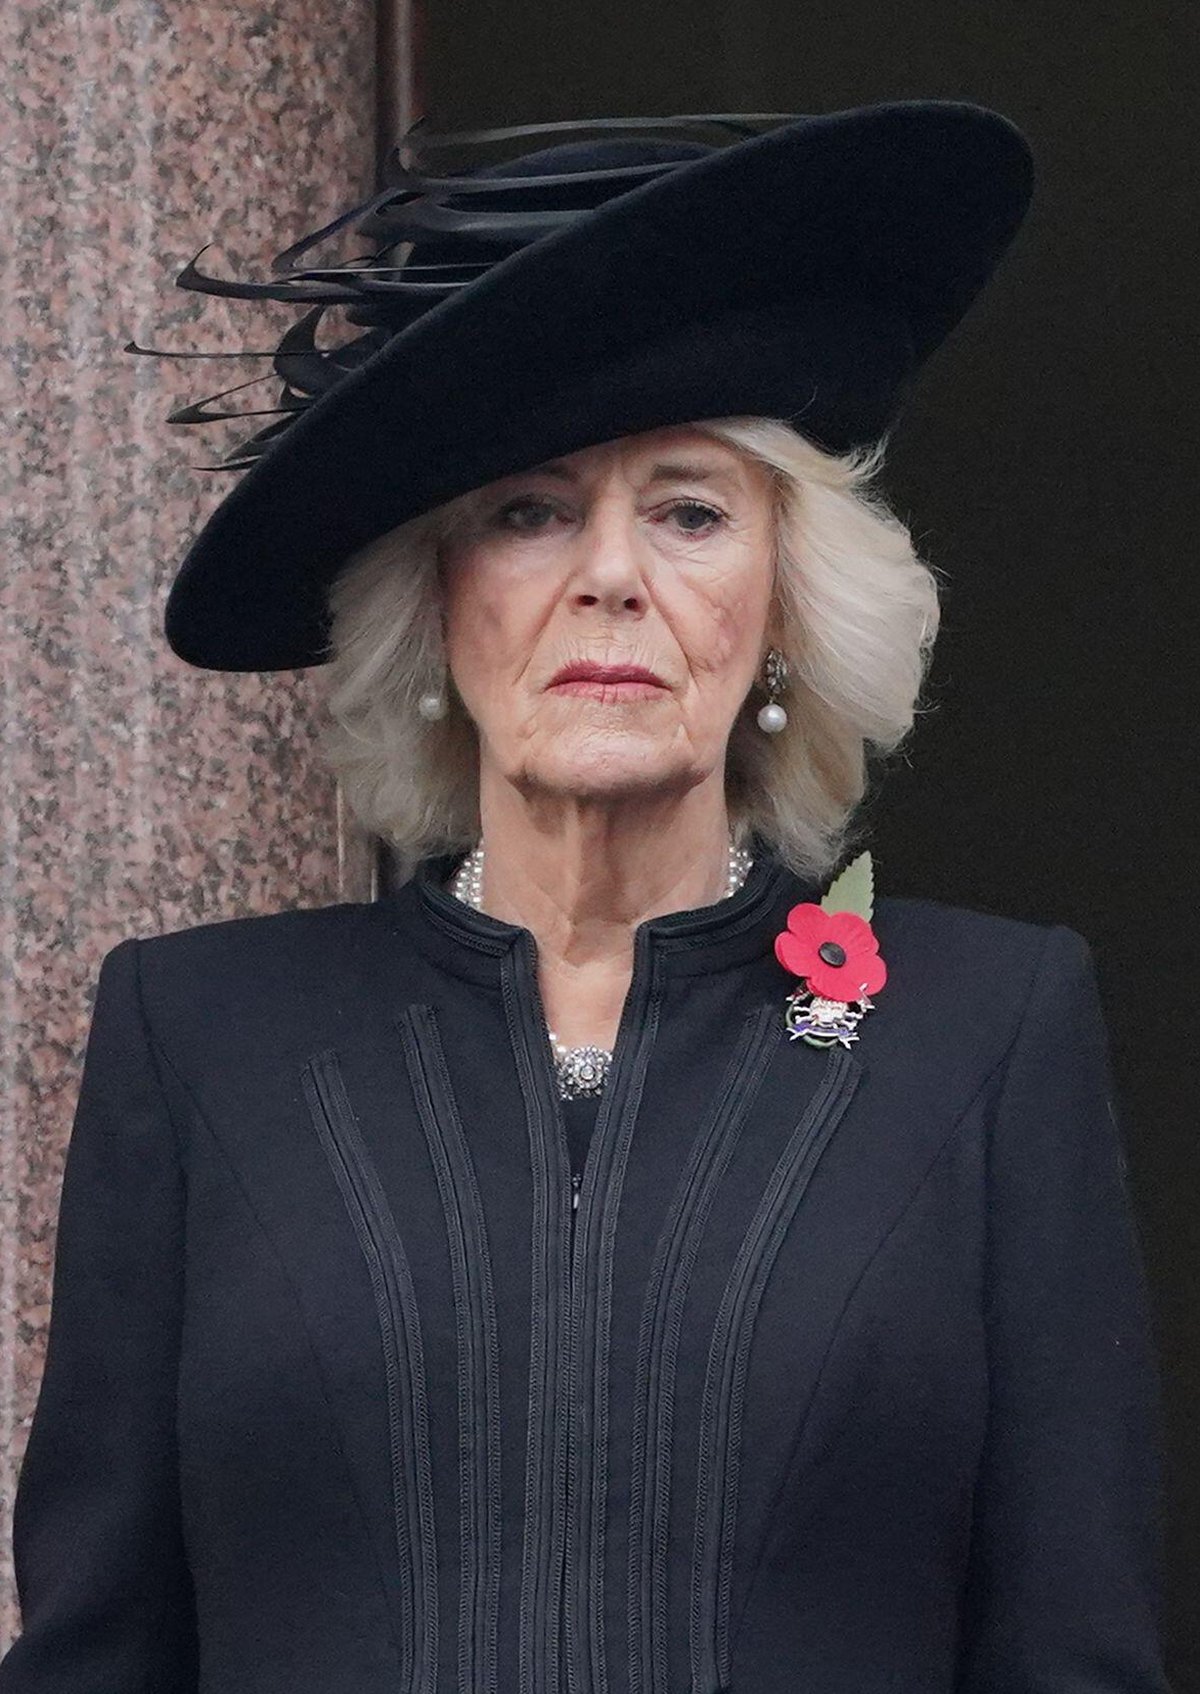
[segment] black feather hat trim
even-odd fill
[[[1016,234],[1032,195],[1032,160],[1026,139],[1006,117],[964,101],[898,101],[825,114],[691,114],[659,119],[603,119],[434,134],[417,123],[388,155],[382,189],[277,255],[265,280],[225,280],[200,269],[203,248],[176,278],[177,286],[226,297],[294,301],[307,308],[272,351],[178,352],[129,343],[127,351],[163,357],[269,360],[268,372],[170,413],[167,422],[188,425],[270,416],[211,469],[244,473],[189,546],[167,599],[165,630],[172,651],[195,666],[234,671],[301,668],[328,658],[328,586],[349,557],[372,539],[470,489],[582,447],[667,424],[746,414],[782,417],[829,452],[874,441],[889,428],[919,367],[959,320]],[[494,164],[436,171],[437,152],[587,131]],[[368,250],[332,264],[309,263],[314,248],[349,230]],[[282,385],[274,406],[222,409],[218,403],[266,379]],[[336,309],[356,334],[319,346],[321,318]]]

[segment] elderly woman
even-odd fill
[[[882,893],[863,852],[842,868],[869,751],[894,749],[910,727],[937,625],[936,580],[871,482],[902,387],[996,264],[1029,199],[1028,149],[1005,119],[965,103],[915,101],[795,120],[722,146],[621,136],[558,145],[439,183],[408,163],[387,199],[389,243],[373,274],[376,343],[265,447],[189,553],[167,604],[170,643],[189,662],[226,670],[329,664],[327,755],[361,819],[416,866],[380,901],[275,913],[122,942],[104,958],[62,1194],[48,1360],[17,1499],[15,1554],[25,1630],[0,1666],[0,1694],[143,1689],[184,1694],[884,1694],[1167,1694],[1158,1641],[1158,1383],[1091,949],[1076,931]],[[298,334],[280,367],[293,383],[320,355]],[[466,280],[441,274],[473,240],[485,261]],[[382,261],[423,230],[397,277]],[[301,275],[329,301],[338,270]]]

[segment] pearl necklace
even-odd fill
[[[566,1047],[552,1031],[547,1031],[553,1051],[561,1099],[597,1096],[602,1092],[611,1067],[612,1051],[590,1044],[573,1048]],[[482,910],[483,847],[481,842],[466,857],[452,879],[451,891],[456,897],[477,910]],[[741,887],[754,862],[749,847],[736,848],[731,840],[729,849],[727,884],[724,898],[728,898]]]

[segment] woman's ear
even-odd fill
[[[767,652],[772,648],[784,649],[784,632],[782,611],[777,598],[773,596],[768,615],[762,649],[760,653],[760,666],[764,663]]]

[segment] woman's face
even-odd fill
[[[620,438],[489,484],[468,499],[466,520],[446,538],[441,551],[446,656],[453,678],[478,731],[485,778],[499,774],[521,789],[603,799],[653,790],[686,790],[723,771],[727,738],[768,644],[773,577],[770,473],[765,467],[691,427],[671,427]],[[556,681],[563,669],[582,663],[613,668],[609,678]],[[621,677],[635,667],[650,679]]]

